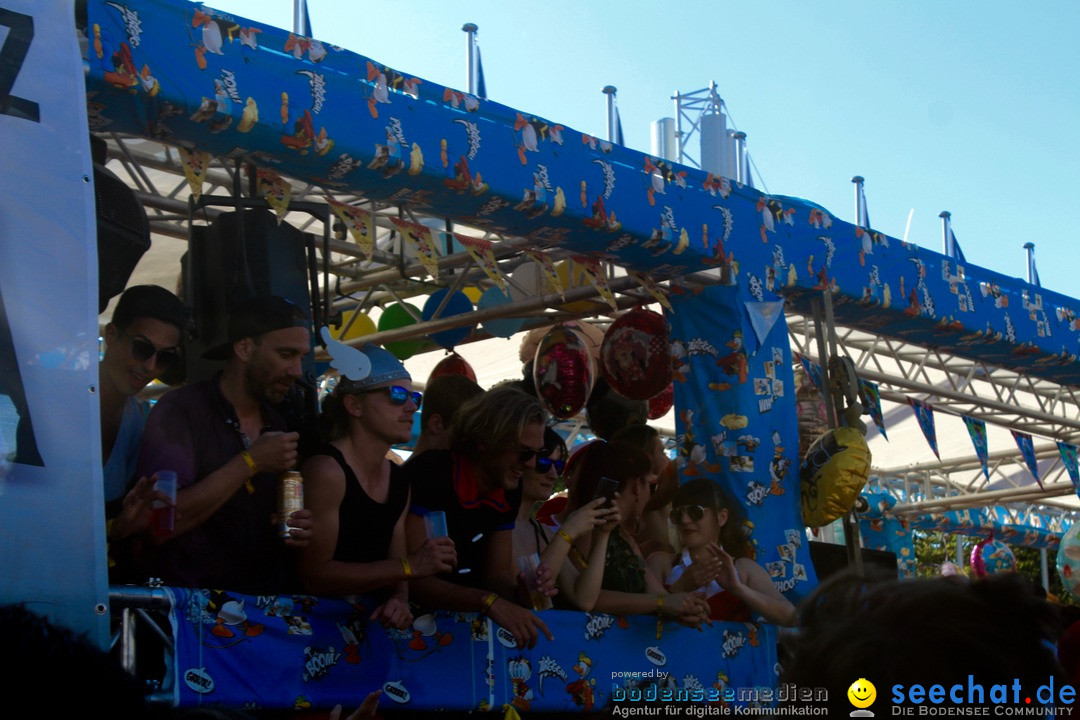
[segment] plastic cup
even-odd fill
[[[153,536],[168,536],[174,532],[175,507],[177,488],[177,477],[175,472],[165,470],[156,472],[155,490],[161,492],[170,498],[170,505],[158,500],[154,500],[151,509],[151,525]]]
[[[537,570],[540,564],[540,558],[537,552],[516,557],[519,569],[524,576],[526,586],[529,592],[531,602],[534,610],[546,610],[553,608],[553,603],[550,597],[540,591],[537,576]]]
[[[441,511],[430,511],[423,516],[426,530],[428,538],[436,538],[448,536],[446,517],[445,512]]]

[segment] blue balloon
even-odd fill
[[[477,327],[475,322],[468,325],[428,334],[431,340],[447,350],[451,349],[465,339]],[[455,291],[448,299],[439,317],[444,318],[471,313],[473,309],[472,303],[462,291]],[[449,290],[444,288],[433,293],[424,304],[421,316],[424,321],[433,319],[436,311],[443,303],[443,299],[447,297]]]
[[[515,317],[503,317],[485,320],[481,322],[481,327],[495,337],[508,338],[520,331],[526,319]],[[477,305],[477,310],[484,310],[512,303],[512,298],[497,286],[493,286],[484,292],[479,299]]]

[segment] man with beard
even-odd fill
[[[429,450],[410,460],[405,467],[412,489],[412,504],[405,524],[408,551],[415,554],[428,538],[423,515],[433,511],[444,511],[447,533],[456,548],[456,565],[451,572],[411,580],[411,594],[421,604],[450,610],[480,612],[512,633],[519,648],[534,646],[541,632],[551,641],[552,637],[546,625],[537,616],[517,603],[518,589],[512,554],[512,532],[521,499],[521,478],[526,469],[534,466],[537,454],[543,450],[544,412],[536,398],[512,387],[493,389],[466,402],[454,417],[449,450]]]
[[[312,346],[309,324],[300,308],[284,298],[272,296],[249,299],[237,305],[228,319],[228,342],[206,352],[204,358],[227,360],[225,368],[209,379],[174,390],[161,398],[147,419],[138,471],[148,476],[163,469],[176,472],[178,486],[174,532],[166,537],[151,537],[147,571],[170,585],[231,590],[251,594],[270,594],[296,589],[294,561],[289,548],[308,544],[312,517],[307,509],[294,512],[288,521],[291,537],[279,538],[275,523],[278,476],[296,465],[299,434],[288,430],[283,416],[275,409],[302,373],[301,362]]]

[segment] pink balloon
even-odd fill
[[[549,331],[538,344],[533,365],[533,376],[538,395],[544,408],[557,418],[566,419],[573,417],[583,409],[593,388],[596,376],[595,364],[586,339],[580,331],[561,324]]]
[[[428,383],[437,377],[444,375],[461,375],[476,383],[476,376],[475,372],[469,363],[462,357],[456,353],[452,353],[439,362],[431,371],[428,378]]]
[[[624,314],[614,321],[605,334],[599,356],[601,373],[610,386],[622,396],[635,400],[647,400],[663,392],[672,383],[672,370],[666,321],[661,314],[639,307]]]
[[[991,537],[976,544],[972,550],[970,558],[970,564],[975,575],[980,578],[999,573],[1014,571],[1016,567],[1016,559],[1010,548],[1004,543],[995,539]]]
[[[649,420],[656,420],[666,415],[673,405],[674,395],[674,386],[672,382],[666,389],[648,399],[648,412],[647,416]]]

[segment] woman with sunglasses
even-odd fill
[[[300,555],[300,576],[308,593],[327,595],[350,595],[382,591],[387,597],[371,614],[371,620],[399,629],[407,628],[413,620],[408,603],[408,580],[450,570],[456,559],[453,543],[447,538],[428,540],[412,555],[406,553],[405,518],[411,494],[403,469],[386,458],[390,446],[410,440],[414,416],[423,400],[420,393],[412,390],[410,374],[393,354],[370,343],[357,350],[341,343],[331,343],[334,364],[342,373],[333,393],[323,401],[322,420],[331,440],[301,466],[305,489],[305,504],[312,513],[311,539]]]
[[[665,585],[672,591],[698,591],[707,594],[711,619],[730,621],[749,621],[756,614],[777,625],[790,626],[795,624],[795,608],[776,588],[764,568],[753,559],[747,539],[743,531],[742,513],[716,482],[705,477],[681,485],[673,497],[670,520],[677,531],[682,549],[681,553],[655,553],[649,557],[650,567],[664,578]]]
[[[591,610],[600,589],[604,556],[608,537],[620,520],[617,507],[605,507],[605,498],[597,498],[568,514],[561,524],[552,518],[553,526],[543,524],[535,517],[534,508],[551,497],[555,483],[565,468],[567,453],[565,442],[555,430],[547,426],[544,432],[544,448],[536,458],[534,467],[526,469],[522,477],[522,499],[512,536],[514,557],[537,552],[560,589],[562,599],[569,605],[586,611]],[[592,533],[592,562],[587,561],[574,546],[574,541]],[[566,563],[569,554],[572,562]]]
[[[689,591],[669,592],[655,573],[648,566],[636,539],[643,511],[650,497],[648,487],[655,479],[650,458],[646,450],[635,444],[613,440],[607,443],[598,443],[588,451],[581,461],[575,487],[574,499],[576,503],[605,495],[604,485],[614,485],[615,493],[612,503],[619,511],[620,523],[610,534],[605,551],[598,560],[602,565],[601,589],[592,610],[614,614],[656,614],[660,623],[665,617],[696,628],[708,620],[708,607],[703,594]],[[580,550],[590,556],[589,567],[596,565],[594,549],[589,543],[600,540],[598,532],[591,538],[582,538]]]
[[[108,537],[113,544],[149,527],[151,504],[155,499],[169,501],[165,495],[154,491],[154,477],[143,477],[129,490],[128,485],[134,479],[145,420],[145,411],[137,396],[154,379],[181,363],[180,347],[185,320],[185,310],[180,300],[166,289],[153,285],[132,286],[123,292],[104,331],[105,350],[99,366],[99,395],[102,454]]]

